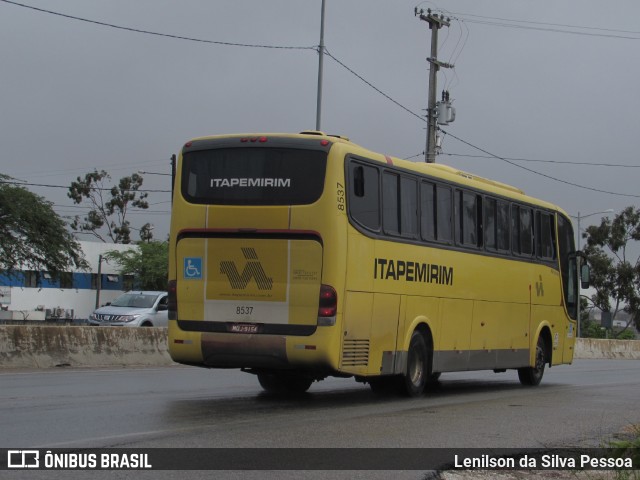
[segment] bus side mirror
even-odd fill
[[[591,274],[589,265],[584,263],[581,267],[580,275],[581,285],[582,289],[586,289],[589,288],[590,284],[590,278]]]

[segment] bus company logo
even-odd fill
[[[261,187],[268,187],[287,188],[291,187],[291,178],[212,178],[210,181],[210,188],[218,188],[227,187],[231,188],[236,187],[244,188]]]
[[[259,290],[272,290],[273,284],[273,278],[267,276],[254,248],[241,248],[243,255],[247,262],[241,274],[240,274],[234,261],[220,261],[220,273],[227,276],[232,289],[245,289],[253,277]]]
[[[7,467],[10,468],[20,469],[39,468],[40,464],[39,457],[41,453],[37,450],[8,450],[7,457]]]

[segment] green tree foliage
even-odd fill
[[[110,261],[112,260],[119,265],[121,274],[134,276],[136,288],[147,290],[166,290],[168,278],[168,243],[158,241],[140,242],[135,249],[133,248],[122,252],[116,251],[110,251],[105,254],[105,258]]]
[[[67,230],[65,222],[55,213],[50,202],[26,189],[11,182],[11,178],[0,174],[0,268],[10,273],[19,268],[50,272],[55,278],[60,272],[88,268],[79,244]]]
[[[78,177],[69,188],[68,196],[77,204],[87,201],[92,205],[89,213],[82,220],[78,215],[71,224],[72,228],[77,231],[89,232],[102,241],[106,242],[105,236],[115,243],[131,244],[131,226],[126,217],[131,207],[142,209],[148,209],[147,193],[140,193],[139,190],[143,183],[143,177],[135,172],[130,176],[121,178],[117,186],[107,187],[106,182],[112,178],[105,170],[95,171],[86,174],[84,178]],[[140,230],[144,235],[143,239],[148,242],[152,237],[151,226],[148,222]]]
[[[629,258],[630,251],[640,246],[640,209],[629,206],[612,219],[603,218],[600,225],[588,227],[583,237],[587,239],[587,245],[585,249],[592,271],[592,286],[597,292],[591,297],[595,305],[603,311],[610,311],[614,317],[621,310],[625,311],[630,314],[630,320],[627,327],[634,323],[636,328],[640,331],[640,257],[634,260]]]

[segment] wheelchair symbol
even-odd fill
[[[188,257],[184,259],[184,279],[202,279],[202,259],[199,257]]]

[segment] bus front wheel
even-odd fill
[[[425,339],[421,332],[417,330],[412,334],[409,346],[407,358],[407,367],[403,379],[402,385],[405,394],[412,397],[418,396],[422,394],[425,388],[429,374],[429,368],[430,362],[429,353]]]
[[[518,368],[518,373],[519,379],[522,385],[531,386],[537,386],[541,381],[544,373],[547,356],[547,346],[541,334],[537,342],[536,348],[535,367]]]

